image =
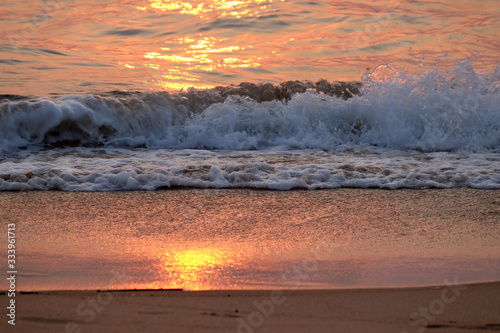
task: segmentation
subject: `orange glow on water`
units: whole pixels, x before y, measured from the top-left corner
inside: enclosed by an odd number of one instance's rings
[[[259,67],[262,57],[251,56],[245,57],[235,53],[239,51],[245,52],[245,49],[253,49],[252,45],[245,46],[231,45],[229,40],[225,38],[205,37],[201,35],[194,38],[186,37],[165,42],[167,46],[163,47],[157,52],[145,52],[144,58],[156,63],[147,65],[156,70],[164,71],[162,77],[157,84],[164,89],[169,90],[178,90],[190,87],[201,88],[211,88],[214,86],[206,83],[201,84],[198,76],[193,74],[195,71],[202,71],[209,72],[220,69]]]
[[[8,0],[1,7],[0,29],[5,37],[6,46],[0,49],[0,89],[4,94],[39,95],[121,90],[140,91],[177,90],[190,87],[205,88],[250,82],[257,83],[271,82],[276,84],[290,80],[359,80],[369,68],[373,69],[382,64],[388,64],[411,75],[438,68],[443,71],[453,69],[456,61],[471,58],[476,71],[489,71],[498,64],[499,42],[498,3],[494,0],[482,0],[481,5],[467,0],[423,1],[318,1],[314,2],[266,0],[205,1],[201,0],[142,0],[134,3],[117,0],[106,1],[58,2],[56,7],[41,3],[30,6]]]
[[[226,58],[225,56],[233,51],[244,50],[244,47],[229,45],[231,46],[216,47],[216,42],[223,42],[227,39],[217,39],[213,37],[204,37],[197,40],[188,38],[180,39],[166,43],[170,44],[177,43],[182,44],[186,44],[186,47],[181,48],[180,55],[176,54],[167,54],[156,52],[148,52],[143,56],[148,59],[153,59],[162,60],[171,63],[176,63],[190,65],[189,69],[199,69],[207,71],[211,71],[217,68],[226,67],[226,63],[231,63],[230,67],[258,67],[259,63],[255,62],[254,59],[241,59],[234,57]],[[172,49],[164,46],[161,51],[169,51]],[[219,53],[222,56],[212,55],[215,53]],[[225,59],[231,59],[229,62]],[[211,64],[209,65],[202,65],[204,64]]]
[[[150,0],[149,8],[153,10],[157,10],[165,12],[178,12],[182,14],[186,14],[198,16],[203,19],[203,14],[211,13],[215,13],[222,16],[231,15],[239,18],[243,16],[259,16],[259,10],[243,9],[246,7],[253,5],[260,5],[264,3],[271,3],[273,0],[258,0],[250,1],[246,0],[234,1],[217,0],[211,1],[188,1],[190,2],[177,1]],[[143,7],[137,7],[137,9],[144,11],[148,9],[148,5]]]
[[[214,247],[202,247],[198,248],[192,248],[180,251],[176,251],[166,252],[158,256],[159,260],[159,265],[157,274],[163,278],[161,282],[148,286],[151,288],[181,288],[189,290],[195,290],[210,289],[215,287],[214,283],[219,279],[225,270],[234,269],[235,263],[234,257],[235,253]]]
[[[243,46],[235,45],[227,38],[200,35],[192,37],[188,36],[166,41],[164,46],[160,50],[145,52],[144,58],[156,61],[155,65],[149,67],[162,72],[154,84],[164,90],[175,91],[192,87],[200,89],[212,88],[216,85],[211,84],[194,73],[198,71],[209,72],[242,68],[253,68],[260,67],[262,58],[250,53],[244,50],[252,49],[253,45],[247,44]],[[197,16],[201,19],[208,14],[214,17],[232,16],[238,18],[245,16],[250,17],[254,16],[259,17],[260,9],[265,9],[264,3],[271,3],[273,0],[235,1],[172,1],[150,0],[150,5],[136,8],[141,11],[152,10],[167,12],[173,12]]]

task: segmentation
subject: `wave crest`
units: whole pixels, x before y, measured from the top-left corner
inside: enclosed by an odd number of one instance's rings
[[[310,148],[329,150],[346,143],[365,144],[392,148],[419,149],[426,151],[464,150],[477,150],[495,148],[500,145],[500,66],[491,74],[476,74],[469,61],[464,61],[450,73],[430,71],[422,75],[409,75],[387,66],[379,66],[373,73],[364,75],[362,83],[291,81],[279,85],[242,83],[238,86],[220,87],[208,90],[192,89],[175,94],[165,92],[147,93],[124,93],[114,92],[102,95],[68,95],[60,98],[4,99],[0,104],[0,150],[7,150],[30,146],[97,146],[162,148],[177,149],[192,148],[244,150],[278,147],[299,149]]]

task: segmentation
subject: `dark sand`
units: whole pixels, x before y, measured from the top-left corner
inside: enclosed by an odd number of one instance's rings
[[[1,332],[213,332],[382,332],[386,333],[417,332],[447,333],[458,332],[484,332],[500,330],[500,282],[446,287],[434,287],[394,289],[325,290],[282,291],[274,294],[270,291],[120,291],[111,293],[90,291],[59,291],[17,295],[17,318],[15,327],[9,327],[5,315],[0,325]],[[6,305],[6,295],[1,295],[1,303]]]

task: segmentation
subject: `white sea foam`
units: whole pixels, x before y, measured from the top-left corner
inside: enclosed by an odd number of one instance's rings
[[[3,101],[0,106],[0,190],[52,189],[94,191],[130,189],[153,189],[176,186],[215,187],[247,187],[272,189],[358,187],[402,188],[455,187],[500,188],[500,66],[491,74],[476,74],[467,60],[445,76],[436,71],[420,76],[410,76],[383,65],[363,79],[362,95],[346,99],[321,94],[311,90],[293,95],[288,101],[257,102],[245,96],[221,97],[220,90],[196,91],[171,95],[167,93],[144,93],[124,96],[70,95],[56,99],[42,98],[20,101]],[[54,148],[58,146],[79,146],[72,148]]]
[[[484,188],[500,188],[500,157],[498,153],[443,152],[423,153],[355,145],[344,145],[331,152],[309,150],[221,151],[195,150],[135,149],[69,148],[35,152],[25,152],[0,163],[0,190],[46,190],[55,189],[73,191],[149,190],[176,187],[223,188],[233,188],[237,187],[286,190],[298,188],[313,189],[347,187],[396,189],[401,188],[448,188],[461,187]]]

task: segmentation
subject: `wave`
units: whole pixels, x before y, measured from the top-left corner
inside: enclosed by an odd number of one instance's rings
[[[260,150],[278,147],[285,149],[316,149],[331,150],[343,144],[363,144],[381,147],[430,151],[470,150],[475,151],[500,147],[500,65],[492,73],[477,74],[468,60],[456,65],[454,72],[441,73],[437,70],[418,75],[409,75],[385,65],[364,76],[361,82],[327,82],[289,81],[280,85],[243,83],[237,86],[219,87],[208,90],[189,89],[172,95],[166,92],[144,93],[127,93],[113,92],[105,94],[69,95],[57,98],[4,98],[0,104],[0,151],[6,152],[22,148],[79,146],[130,147],[185,149]]]
[[[96,191],[139,190],[153,190],[171,188],[250,188],[279,190],[302,189],[323,189],[344,187],[397,189],[404,188],[422,189],[427,188],[465,188],[500,189],[499,153],[489,152],[443,152],[421,153],[413,150],[405,151],[369,146],[344,145],[331,152],[312,150],[221,151],[198,150],[136,149],[109,148],[59,148],[34,152],[28,150],[20,152],[14,157],[8,157],[0,163],[0,191],[31,190]]]

